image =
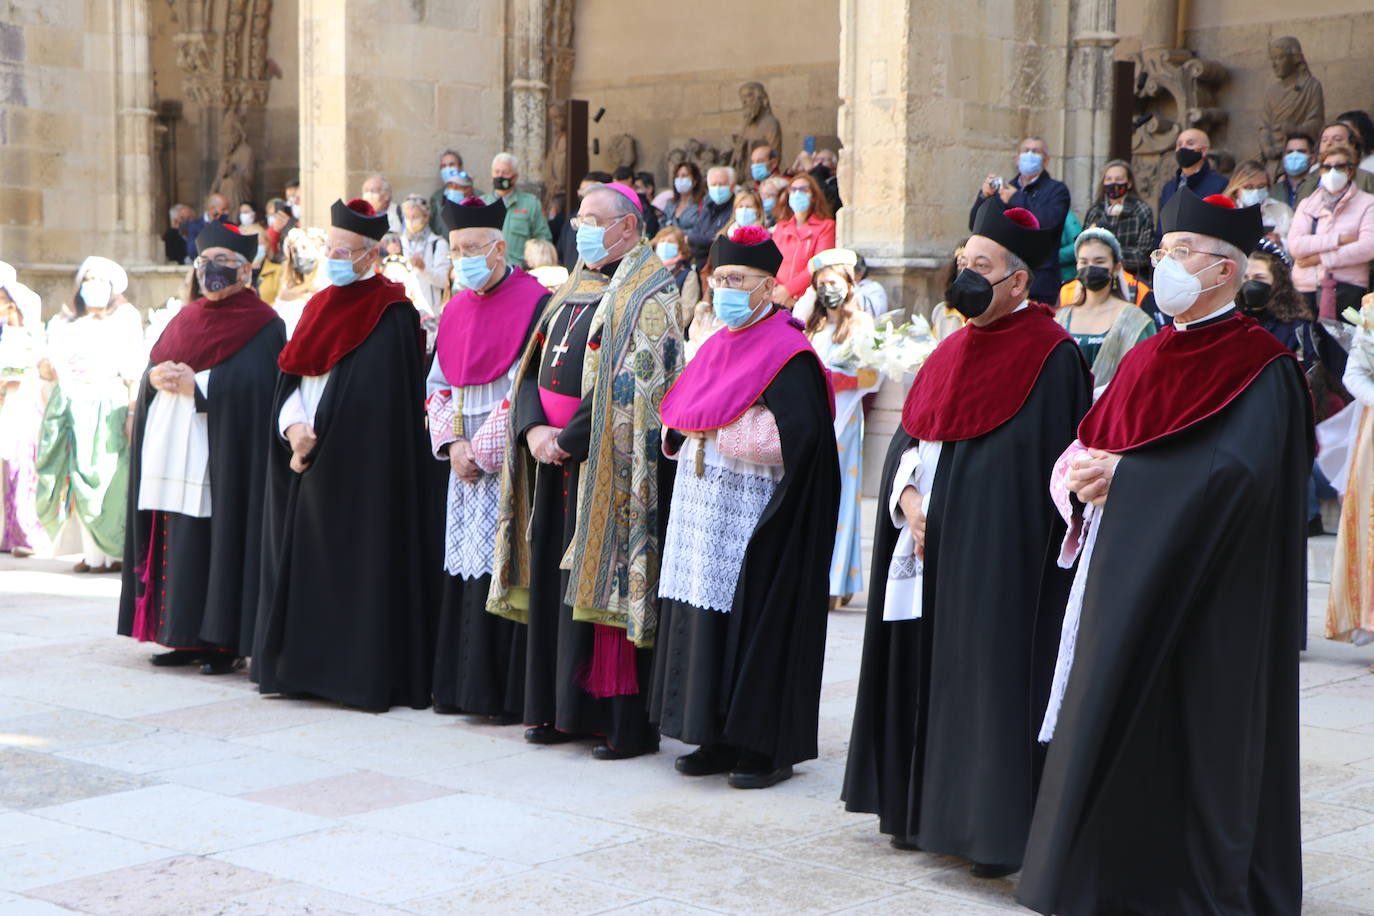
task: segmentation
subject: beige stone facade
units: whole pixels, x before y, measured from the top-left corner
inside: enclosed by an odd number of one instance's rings
[[[334,197],[356,195],[369,172],[385,172],[396,195],[433,192],[439,151],[456,146],[483,187],[491,154],[508,147],[521,156],[523,179],[540,182],[546,141],[542,114],[549,102],[577,96],[606,114],[589,128],[592,167],[609,169],[630,157],[665,183],[669,159],[685,150],[703,160],[729,149],[741,123],[739,84],[754,79],[766,84],[788,162],[809,134],[824,146],[842,143],[840,239],[867,253],[896,304],[924,310],[936,299],[935,272],[965,230],[972,189],[990,171],[1010,176],[1013,145],[1026,133],[1047,138],[1053,173],[1069,182],[1081,214],[1109,150],[1114,60],[1171,68],[1178,95],[1139,101],[1169,126],[1152,138],[1161,148],[1196,114],[1212,132],[1215,146],[1243,160],[1257,150],[1260,107],[1270,84],[1267,42],[1285,34],[1300,39],[1313,74],[1324,83],[1328,117],[1348,108],[1374,108],[1374,16],[1365,0],[1309,0],[1300,9],[1276,1],[1121,0],[801,0],[791,5],[704,0],[691,4],[629,4],[616,0],[3,0],[0,4],[0,257],[18,264],[54,309],[69,295],[71,270],[87,253],[110,255],[131,266],[141,306],[172,292],[179,272],[158,268],[166,207],[175,200],[200,206],[223,151],[226,111],[240,118],[254,154],[252,198],[260,205],[297,174],[305,181],[306,220],[320,223]],[[1162,152],[1137,144],[1138,163],[1168,172]],[[1185,95],[1200,111],[1176,110]]]

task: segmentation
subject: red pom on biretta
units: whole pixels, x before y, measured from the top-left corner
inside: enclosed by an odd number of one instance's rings
[[[1003,215],[1009,220],[1017,225],[1027,229],[1038,230],[1041,228],[1039,221],[1035,215],[1030,211],[1024,208],[1014,207],[1005,210]]]
[[[1232,209],[1236,208],[1235,202],[1228,197],[1222,194],[1214,194],[1203,198],[1204,202],[1216,206]]]
[[[346,206],[351,210],[364,216],[373,217],[377,215],[372,205],[365,200],[360,198],[356,198],[347,202]]]
[[[730,240],[740,245],[752,245],[759,244],[772,238],[767,229],[757,225],[737,227],[731,234]]]

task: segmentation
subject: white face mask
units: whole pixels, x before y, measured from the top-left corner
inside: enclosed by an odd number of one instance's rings
[[[90,279],[85,281],[81,284],[81,297],[88,309],[103,309],[108,305],[112,296],[112,289],[110,284],[103,280]]]
[[[1264,188],[1247,188],[1240,190],[1238,197],[1240,206],[1245,207],[1250,207],[1261,203],[1268,197],[1268,191]]]
[[[1320,183],[1324,189],[1333,195],[1340,194],[1346,187],[1349,181],[1349,176],[1344,170],[1334,169],[1325,172],[1321,177]]]
[[[1203,288],[1196,275],[1188,272],[1182,263],[1168,256],[1155,268],[1154,281],[1154,291],[1156,302],[1160,310],[1171,317],[1175,317],[1188,311],[1202,293],[1220,287],[1222,282]],[[1213,265],[1208,265],[1197,272],[1200,273]]]

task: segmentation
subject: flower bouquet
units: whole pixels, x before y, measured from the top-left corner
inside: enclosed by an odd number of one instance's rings
[[[937,343],[926,320],[919,315],[898,325],[891,312],[881,317],[872,332],[854,334],[842,346],[842,350],[835,355],[837,362],[854,365],[858,369],[859,387],[873,387],[879,374],[898,381],[917,370],[933,350]]]

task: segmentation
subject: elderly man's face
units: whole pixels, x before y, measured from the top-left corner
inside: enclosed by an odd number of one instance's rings
[[[228,203],[226,198],[218,194],[214,194],[207,198],[206,211],[212,218],[219,218],[228,213]]]
[[[713,168],[708,171],[707,182],[707,187],[731,187],[731,178],[729,173],[723,169]]]
[[[518,177],[516,171],[508,161],[502,160],[497,163],[493,164],[491,172],[492,178],[510,178],[512,181]]]
[[[628,250],[638,232],[638,223],[633,215],[616,213],[613,195],[619,196],[617,191],[610,190],[593,190],[584,196],[579,206],[578,217],[581,221],[605,228],[602,244],[611,254],[609,259],[613,259]]]
[[[462,163],[458,156],[451,152],[446,152],[441,156],[440,163],[440,168],[462,168]]]
[[[206,263],[212,262],[221,265],[238,264],[238,270],[236,282],[218,291],[202,290],[203,295],[212,301],[218,301],[243,290],[252,279],[252,264],[240,254],[222,246],[215,246],[202,251],[196,261],[203,258]],[[200,274],[203,284],[204,270],[199,265],[197,269]]]
[[[765,145],[757,147],[753,150],[750,156],[750,164],[760,164],[771,165],[772,161],[775,157],[771,148]]]
[[[836,154],[829,150],[819,150],[812,159],[815,165],[823,165],[834,172],[837,166],[837,159]]]
[[[1353,146],[1351,132],[1344,124],[1334,124],[1323,130],[1319,143],[1319,152],[1323,152],[1332,147],[1339,145],[1348,145]]]
[[[1042,157],[1042,161],[1047,159],[1047,145],[1042,139],[1034,138],[1029,138],[1021,142],[1017,153],[1025,153],[1029,152],[1038,154]]]
[[[390,192],[386,190],[382,179],[372,178],[364,182],[362,189],[362,196],[376,211],[381,212],[390,204]]]
[[[326,233],[326,258],[350,261],[356,274],[361,276],[367,273],[379,259],[380,244],[369,251],[366,247],[367,239],[361,235],[332,225]]]
[[[1176,141],[1176,149],[1190,149],[1199,151],[1205,155],[1210,149],[1210,142],[1208,137],[1204,132],[1194,129],[1189,129],[1181,132]]]
[[[1007,269],[1006,251],[1002,246],[983,236],[974,235],[968,241],[961,256],[960,264],[982,275],[993,287],[993,301],[984,313],[970,321],[977,326],[984,326],[999,319],[1013,310],[1024,297],[1028,287],[1029,279],[1010,276]]]

